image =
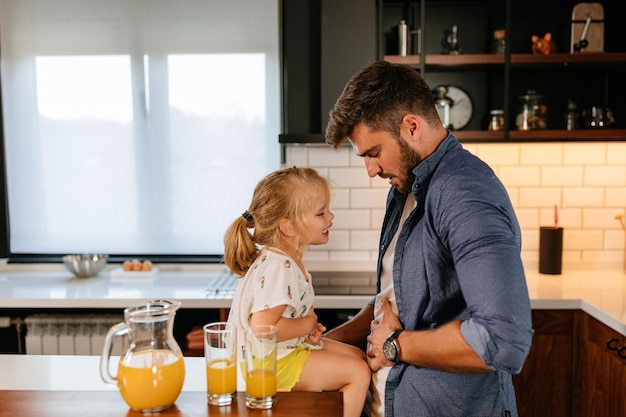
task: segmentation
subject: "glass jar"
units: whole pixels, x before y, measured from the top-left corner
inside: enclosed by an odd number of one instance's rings
[[[577,105],[573,100],[568,100],[565,115],[565,130],[571,130],[578,129],[579,127]]]
[[[446,86],[441,85],[434,88],[433,95],[436,109],[442,123],[445,128],[451,128],[450,110],[452,105],[452,100],[447,95],[448,90]]]
[[[497,109],[490,111],[490,118],[488,128],[489,131],[502,131],[504,128],[504,110]]]
[[[491,52],[495,54],[505,54],[506,50],[506,32],[504,29],[500,29],[493,32],[493,40],[492,45]]]
[[[543,129],[547,129],[546,119],[547,121],[547,107],[543,102],[545,96],[537,94],[534,90],[528,90],[526,94],[518,97],[521,103],[520,110],[516,118],[516,123],[517,129],[522,131]]]

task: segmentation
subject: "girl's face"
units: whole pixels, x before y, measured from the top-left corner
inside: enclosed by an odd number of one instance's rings
[[[310,203],[305,211],[303,228],[305,232],[305,239],[309,245],[318,245],[327,243],[329,239],[329,230],[332,226],[332,222],[334,215],[329,209],[330,199],[326,192],[317,187],[315,191],[311,193]]]

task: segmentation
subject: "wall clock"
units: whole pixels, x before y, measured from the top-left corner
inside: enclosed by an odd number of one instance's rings
[[[472,100],[469,94],[465,90],[458,86],[450,84],[450,85],[437,86],[434,90],[438,92],[443,91],[442,86],[446,91],[445,96],[451,100],[449,112],[449,123],[448,127],[453,130],[460,130],[466,127],[470,122],[473,116],[474,109]]]

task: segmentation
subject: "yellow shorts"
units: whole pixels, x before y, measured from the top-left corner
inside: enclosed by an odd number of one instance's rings
[[[311,352],[310,348],[302,346],[299,346],[290,353],[277,361],[277,391],[282,392],[290,392],[295,385],[299,381],[302,370],[305,363],[308,359]]]

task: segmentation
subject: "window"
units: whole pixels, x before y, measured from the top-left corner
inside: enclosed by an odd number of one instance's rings
[[[3,124],[11,255],[58,255],[81,252],[167,256],[222,255],[224,233],[228,225],[248,206],[253,188],[261,177],[279,166],[280,154],[277,137],[280,129],[279,42],[278,0],[213,1],[123,0],[90,1],[76,0],[0,0],[0,39]]]

